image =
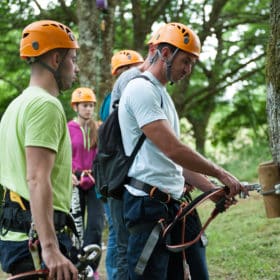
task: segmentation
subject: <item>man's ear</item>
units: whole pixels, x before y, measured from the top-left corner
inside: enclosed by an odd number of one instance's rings
[[[59,52],[53,52],[53,55],[51,57],[51,62],[52,66],[56,69],[58,68],[61,60],[61,57]]]
[[[162,48],[161,53],[163,59],[166,60],[167,60],[170,55],[171,52],[170,49],[166,46]]]
[[[155,45],[151,43],[150,45],[149,43],[149,52],[154,55],[156,51],[157,47],[157,45]]]

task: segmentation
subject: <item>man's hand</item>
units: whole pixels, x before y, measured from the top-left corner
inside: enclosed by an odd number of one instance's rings
[[[240,182],[232,175],[228,172],[222,169],[221,170],[220,175],[216,178],[226,186],[229,188],[229,194],[226,195],[227,198],[232,198],[236,195],[240,193],[241,191],[245,193],[246,194],[248,194],[248,190],[243,186],[241,182]]]
[[[229,198],[231,197],[224,196],[226,195],[223,193],[219,193],[217,194],[212,196],[211,199],[214,203],[220,202],[219,201],[223,198],[225,198],[224,205],[225,210],[226,210],[231,206],[237,204],[238,201],[233,197]]]
[[[78,278],[78,272],[77,268],[73,265],[69,259],[62,255],[58,248],[43,248],[42,251],[42,256],[45,263],[49,271],[49,275],[48,279],[51,280],[55,279],[58,280],[77,280]]]

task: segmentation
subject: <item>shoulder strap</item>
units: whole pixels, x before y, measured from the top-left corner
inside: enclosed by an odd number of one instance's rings
[[[140,149],[143,143],[146,138],[145,134],[143,132],[139,139],[134,149],[133,150],[133,151],[129,158],[129,162],[132,163],[132,162],[135,157],[137,153]]]
[[[138,78],[143,78],[148,81],[149,81],[154,85],[155,85],[153,81],[148,77],[142,74],[140,74],[130,79],[130,81],[135,79]],[[112,105],[113,109],[117,108],[119,103],[119,100],[121,99],[116,99],[113,103]],[[161,101],[161,107],[162,105],[162,99]]]
[[[140,74],[136,76],[131,79],[132,80],[138,78],[142,78],[150,82],[154,85],[155,85],[153,81],[147,76],[142,74]]]

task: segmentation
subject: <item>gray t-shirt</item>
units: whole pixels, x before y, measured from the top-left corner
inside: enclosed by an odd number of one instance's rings
[[[119,104],[119,117],[123,143],[127,155],[131,154],[138,140],[142,133],[142,127],[156,120],[167,120],[174,131],[175,135],[179,138],[180,136],[178,116],[173,102],[165,88],[150,72],[147,71],[142,74],[148,76],[153,83],[143,78],[137,78],[130,81],[127,85],[122,93],[122,97]],[[182,172],[182,167],[178,165],[166,156],[147,138],[138,152],[130,169],[128,175],[149,184],[153,185],[170,194],[175,198],[179,198],[183,193],[184,179]],[[129,192],[135,195],[145,195],[147,194],[130,186],[126,185]]]
[[[137,67],[133,67],[123,72],[118,78],[114,84],[111,94],[110,110],[110,114],[111,113],[113,109],[113,105],[116,100],[119,100],[122,94],[122,93],[126,86],[129,81],[138,75],[142,74],[141,73],[141,72]]]

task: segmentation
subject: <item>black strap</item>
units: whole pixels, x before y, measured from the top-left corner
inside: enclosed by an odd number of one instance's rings
[[[152,253],[161,236],[161,235],[163,228],[161,221],[154,226],[154,227],[146,243],[138,260],[137,264],[135,268],[135,273],[139,275],[143,275],[144,271]]]
[[[155,85],[153,81],[148,77],[144,75],[140,74],[136,76],[131,79],[130,81],[138,78],[143,78],[148,81],[152,83],[154,85]],[[112,107],[114,109],[116,109],[119,105],[119,103],[120,99],[117,99],[113,102]],[[162,106],[162,101],[161,103],[161,108]]]
[[[143,182],[143,181],[130,177],[128,181],[128,184],[137,189],[143,191],[149,195],[150,197],[158,200],[164,203],[170,203],[177,202],[177,200],[173,199],[170,194],[164,192],[160,190],[156,187],[149,184]]]
[[[32,221],[30,207],[29,203],[25,198],[20,197],[26,208],[26,210],[23,210],[20,205],[16,202],[10,200],[10,190],[7,189],[5,193],[4,201],[1,213],[0,222],[0,230],[2,230],[2,236],[9,230],[17,232],[29,233],[30,227]],[[66,226],[73,231],[76,236],[78,234],[72,217],[68,214],[64,212],[55,210],[54,213],[54,221],[55,229],[58,231],[62,230]]]
[[[140,137],[131,155],[130,155],[128,160],[129,164],[130,165],[131,165],[137,153],[141,147],[143,143],[146,138],[145,134],[143,133]]]

